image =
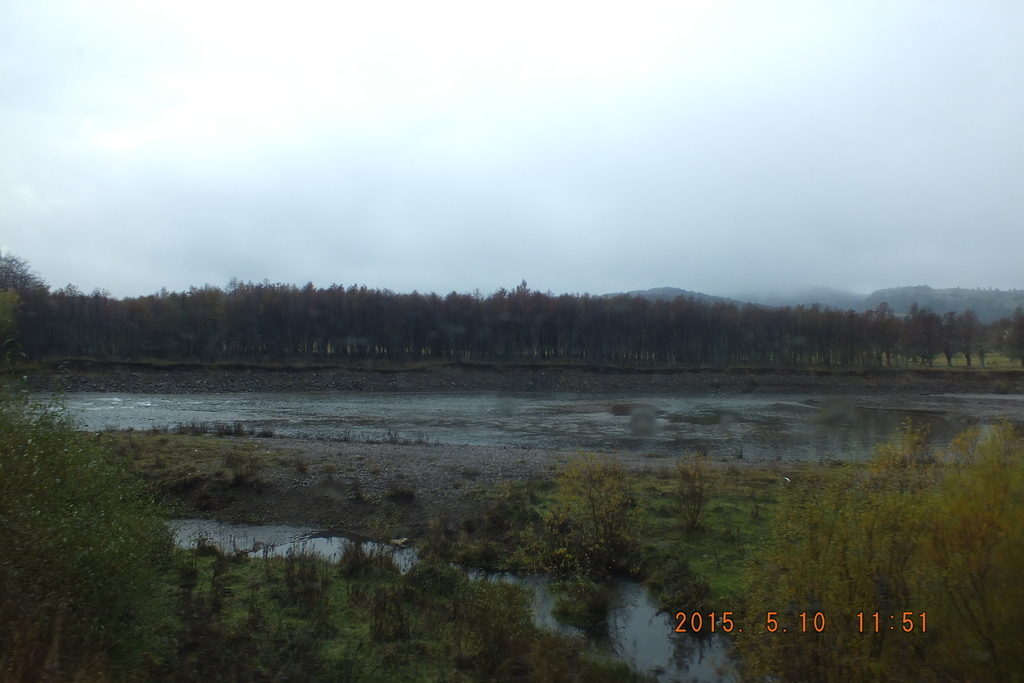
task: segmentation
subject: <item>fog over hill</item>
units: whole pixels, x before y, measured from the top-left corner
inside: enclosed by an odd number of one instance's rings
[[[673,300],[681,296],[687,298],[691,298],[701,302],[714,303],[720,302],[741,305],[747,302],[731,298],[717,296],[671,287],[662,287],[645,290],[634,290],[626,293],[628,296],[639,297],[655,300]],[[611,294],[604,296],[619,296],[621,293]]]
[[[950,311],[961,312],[968,309],[973,309],[981,321],[986,323],[1010,316],[1017,307],[1024,306],[1024,290],[972,289],[956,288],[936,289],[926,286],[914,286],[879,290],[869,295],[864,302],[866,308],[873,308],[885,300],[898,313],[906,313],[915,301],[919,306],[928,306],[940,314]]]
[[[788,294],[773,293],[769,294],[751,293],[736,297],[742,300],[772,306],[789,306],[818,304],[832,308],[844,310],[852,309],[860,311],[864,309],[866,298],[864,294],[822,286],[800,289]]]
[[[958,288],[936,289],[926,286],[908,286],[877,290],[866,296],[852,292],[824,287],[809,288],[793,294],[752,294],[731,298],[717,296],[671,287],[629,291],[627,295],[659,300],[670,300],[680,296],[711,302],[728,302],[740,305],[748,303],[779,307],[818,304],[822,306],[844,310],[852,309],[858,312],[875,308],[883,302],[888,303],[897,314],[907,314],[914,303],[921,307],[929,307],[939,314],[949,311],[962,312],[969,309],[973,309],[983,323],[988,323],[1010,316],[1016,308],[1024,306],[1024,290],[972,289]]]

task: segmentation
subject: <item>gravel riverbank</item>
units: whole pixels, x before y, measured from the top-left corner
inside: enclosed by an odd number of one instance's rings
[[[259,369],[197,369],[193,366],[172,370],[126,364],[80,365],[60,366],[49,372],[28,377],[33,391],[161,393],[174,394],[246,392],[362,391],[371,392],[465,392],[482,391],[513,392],[652,393],[711,394],[722,393],[933,394],[965,392],[1024,391],[1024,372],[915,371],[775,371],[739,369],[731,370],[629,370],[548,366],[439,366],[415,370],[385,370],[369,368]]]

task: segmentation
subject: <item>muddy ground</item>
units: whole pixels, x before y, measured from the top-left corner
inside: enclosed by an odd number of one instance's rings
[[[259,474],[259,485],[231,486],[223,476],[219,485],[215,477],[173,494],[171,498],[183,504],[185,512],[232,522],[293,524],[313,527],[348,536],[364,536],[368,538],[421,536],[432,518],[450,523],[479,514],[487,504],[488,495],[504,482],[550,478],[574,452],[454,445],[344,443],[277,438],[256,440],[259,447],[273,454]],[[629,467],[651,466],[650,462],[626,456]]]

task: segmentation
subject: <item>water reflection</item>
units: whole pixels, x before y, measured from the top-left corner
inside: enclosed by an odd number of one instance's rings
[[[728,656],[729,642],[716,636],[699,639],[675,633],[675,623],[669,614],[658,614],[658,607],[644,588],[633,582],[621,581],[616,584],[617,593],[608,615],[608,645],[617,657],[631,663],[636,669],[655,673],[661,681],[731,681],[735,672],[734,661]]]
[[[644,587],[633,581],[621,580],[615,583],[615,594],[610,606],[605,626],[599,630],[586,630],[560,623],[552,614],[558,598],[552,591],[550,579],[540,576],[520,576],[508,573],[488,574],[471,571],[471,578],[514,583],[530,590],[534,596],[534,619],[537,626],[565,635],[589,639],[617,658],[628,663],[636,670],[654,675],[659,682],[716,683],[736,680],[736,663],[729,654],[730,646],[728,640],[715,635],[698,639],[684,634],[675,633],[675,623],[669,614],[658,613],[658,606]]]
[[[309,527],[286,525],[255,525],[233,524],[211,520],[178,519],[169,521],[177,545],[181,547],[196,547],[201,541],[210,544],[225,552],[243,552],[272,557],[286,556],[289,551],[315,553],[332,562],[337,562],[346,550],[358,541],[365,551],[384,551],[392,556],[401,573],[407,573],[417,561],[416,549],[377,544],[370,541],[360,541],[338,536],[324,535]]]

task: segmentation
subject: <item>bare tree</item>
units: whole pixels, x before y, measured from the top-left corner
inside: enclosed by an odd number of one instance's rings
[[[930,307],[919,308],[915,302],[911,306],[907,321],[907,334],[910,351],[920,356],[922,363],[932,366],[939,340],[942,320]]]
[[[0,291],[13,291],[23,292],[31,290],[45,289],[47,285],[38,274],[32,271],[27,261],[8,251],[7,253],[0,253]]]
[[[942,351],[946,358],[947,362],[947,367],[952,367],[953,364],[952,359],[959,349],[960,326],[958,317],[954,311],[948,311],[942,318],[940,326],[940,340]]]
[[[972,309],[969,309],[959,316],[959,326],[961,349],[965,356],[967,366],[972,367],[972,355],[974,346],[980,333],[981,326],[978,318],[976,314]]]

